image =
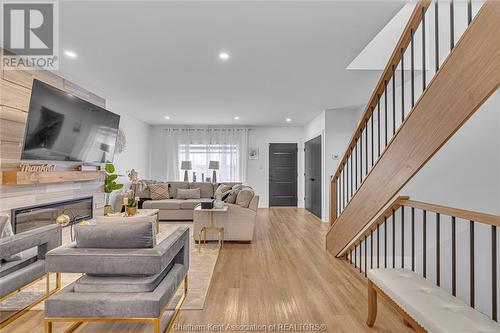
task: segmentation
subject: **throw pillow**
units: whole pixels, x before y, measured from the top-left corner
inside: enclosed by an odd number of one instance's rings
[[[240,184],[233,186],[229,194],[224,201],[227,203],[235,204],[237,196],[239,192],[239,191],[244,187]]]
[[[250,188],[244,188],[239,191],[239,192],[237,196],[236,201],[235,203],[240,206],[246,208],[248,208],[251,201],[254,196],[254,191]]]
[[[220,194],[223,201],[229,194],[231,190],[231,186],[224,184],[220,184],[216,190],[215,192],[215,196],[217,199],[217,195]]]
[[[177,197],[175,198],[182,199],[200,199],[201,195],[200,187],[195,189],[178,189],[177,192]]]
[[[6,214],[0,214],[0,239],[14,235],[10,221],[10,216]],[[23,259],[21,254],[16,254],[2,260],[5,261],[12,261],[19,260]]]
[[[160,200],[169,199],[169,195],[168,186],[166,183],[155,183],[157,184],[152,184],[148,185],[149,190],[150,192],[150,196],[152,200]]]

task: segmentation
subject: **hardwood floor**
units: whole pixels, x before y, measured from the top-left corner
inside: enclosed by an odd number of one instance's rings
[[[177,320],[177,331],[194,332],[210,332],[209,325],[276,325],[276,332],[279,324],[312,324],[325,325],[325,332],[412,332],[393,310],[380,301],[377,321],[374,328],[368,328],[365,323],[367,312],[367,301],[366,280],[351,266],[336,258],[325,250],[325,236],[328,229],[328,224],[320,222],[315,216],[303,209],[287,208],[275,208],[271,209],[260,209],[255,237],[253,244],[236,244],[226,243],[220,254],[206,302],[203,310],[186,310],[181,312]],[[85,324],[76,331],[81,333],[128,332],[151,332],[153,328],[144,324],[99,324]],[[43,333],[43,313],[39,311],[32,311],[3,330],[2,333],[20,332]],[[58,325],[54,328],[56,333],[62,332],[64,325]],[[253,327],[239,332],[256,331]],[[296,328],[295,331],[305,331]]]

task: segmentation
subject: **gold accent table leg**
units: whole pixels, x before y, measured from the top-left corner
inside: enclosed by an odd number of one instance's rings
[[[198,234],[198,251],[201,252],[201,248],[202,244],[201,246],[202,235],[204,228],[205,227],[201,228]]]
[[[49,320],[45,319],[45,333],[53,333],[53,323]]]
[[[153,322],[153,332],[156,333],[160,333],[161,329],[161,316],[160,318],[154,319]]]

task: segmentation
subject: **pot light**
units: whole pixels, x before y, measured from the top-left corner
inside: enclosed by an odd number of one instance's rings
[[[219,59],[223,61],[227,61],[230,57],[230,56],[227,52],[221,51],[219,54]]]
[[[75,52],[68,50],[67,49],[64,53],[68,58],[72,58],[73,59],[77,58],[77,54]]]
[[[165,116],[164,119],[169,120],[170,120],[170,117],[169,116]]]
[[[235,120],[239,120],[239,116],[235,116],[234,119]]]
[[[285,118],[286,122],[290,122],[293,120],[290,118],[286,118],[286,120]]]

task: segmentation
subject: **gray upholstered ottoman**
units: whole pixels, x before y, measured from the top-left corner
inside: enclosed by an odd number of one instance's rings
[[[77,242],[54,250],[47,254],[47,272],[81,272],[86,274],[45,301],[45,332],[52,333],[52,322],[76,322],[65,332],[71,332],[84,322],[122,321],[127,322],[152,322],[155,333],[170,330],[187,293],[187,273],[189,265],[189,228],[181,227],[157,244],[150,247],[141,247],[141,241],[137,242],[138,238],[143,240],[147,246],[151,246],[148,228],[134,222],[134,226],[126,227],[124,223],[117,225],[107,223],[97,227],[78,226],[75,230]],[[98,234],[106,234],[105,227],[112,228],[124,228],[113,230],[113,239],[104,243],[117,245],[124,244],[122,248],[97,248],[92,246],[106,246],[101,240],[92,239],[88,244],[86,236],[99,238]],[[171,316],[164,316],[168,304],[183,281],[184,283],[184,292]],[[78,247],[79,238],[81,243],[91,247]],[[134,248],[126,248],[129,243]],[[151,237],[155,237],[153,230]]]

